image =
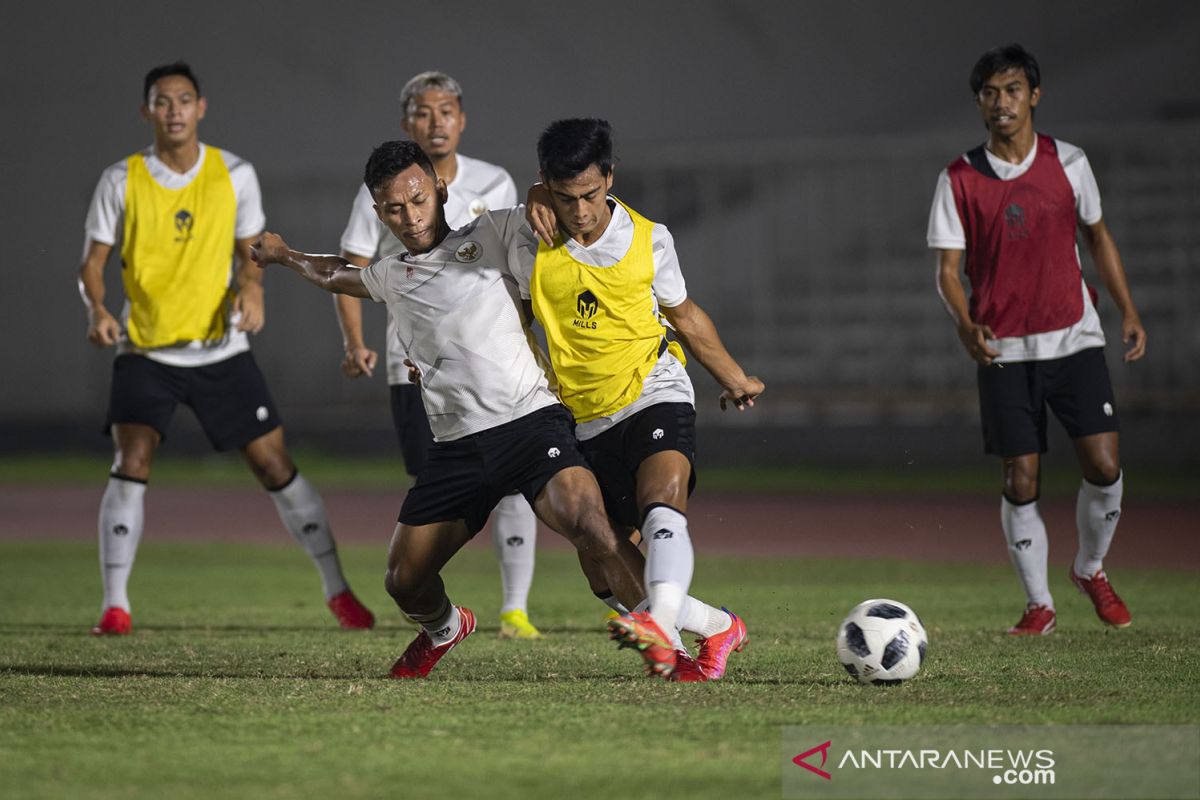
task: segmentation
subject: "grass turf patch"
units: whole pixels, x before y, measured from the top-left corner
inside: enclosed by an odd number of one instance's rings
[[[698,559],[695,594],[734,609],[748,620],[751,642],[720,683],[675,685],[641,676],[638,656],[615,648],[602,634],[603,607],[590,596],[571,553],[541,551],[531,601],[531,616],[547,635],[541,642],[498,641],[498,570],[488,548],[468,548],[445,571],[451,597],[477,611],[481,627],[424,681],[396,682],[381,677],[414,634],[381,591],[383,547],[343,546],[348,576],[382,623],[371,632],[339,632],[321,601],[317,577],[296,547],[145,541],[131,582],[135,634],[126,638],[93,639],[85,632],[99,615],[95,547],[77,542],[0,542],[0,785],[17,797],[377,797],[395,793],[424,797],[662,797],[664,793],[688,797],[779,796],[781,726],[802,724],[1107,723],[1195,723],[1198,672],[1192,652],[1200,621],[1193,573],[1123,570],[1112,577],[1134,612],[1134,627],[1116,633],[1101,627],[1086,599],[1052,574],[1061,628],[1051,637],[1013,640],[1001,632],[1020,615],[1021,593],[1009,568],[865,561]],[[834,656],[835,626],[854,603],[873,596],[892,596],[916,608],[930,632],[930,654],[919,677],[899,687],[862,687],[847,677]],[[629,759],[652,766],[653,780],[643,784],[629,776]]]

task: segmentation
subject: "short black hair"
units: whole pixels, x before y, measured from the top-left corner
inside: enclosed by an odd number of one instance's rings
[[[412,141],[404,140],[392,140],[382,143],[373,150],[365,166],[363,180],[369,191],[373,192],[389,180],[415,164],[419,166],[436,182],[437,176],[431,161],[422,149]]]
[[[150,70],[144,78],[143,103],[149,104],[149,92],[158,80],[167,76],[178,75],[187,78],[192,84],[195,89],[197,97],[202,97],[199,81],[189,64],[183,61],[177,61],[172,63],[158,66]]]
[[[605,120],[593,118],[561,119],[551,123],[540,135],[537,146],[539,168],[546,179],[564,180],[569,179],[587,170],[593,164],[597,165],[602,176],[606,177],[611,173],[614,162],[611,125]]]
[[[969,80],[972,94],[977,96],[984,83],[994,75],[1016,68],[1023,70],[1031,90],[1040,87],[1040,69],[1036,58],[1018,43],[1010,43],[991,49],[982,55],[972,69]]]

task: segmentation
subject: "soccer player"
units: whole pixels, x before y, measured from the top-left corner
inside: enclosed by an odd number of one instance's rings
[[[406,249],[360,270],[341,257],[308,255],[290,250],[279,236],[267,233],[252,251],[259,264],[281,263],[325,290],[387,303],[407,360],[421,373],[420,388],[435,440],[428,457],[404,501],[389,549],[386,588],[402,611],[424,628],[391,669],[392,678],[423,678],[441,658],[475,629],[473,613],[450,602],[439,572],[443,565],[484,526],[497,501],[516,490],[522,493],[545,523],[565,536],[588,558],[596,561],[621,602],[637,604],[644,597],[634,559],[628,558],[606,519],[599,488],[574,439],[571,416],[555,397],[527,336],[509,262],[523,224],[520,209],[488,212],[452,233],[442,212],[448,189],[421,148],[409,141],[392,141],[375,148],[363,173],[378,215]]]
[[[671,235],[665,226],[649,221],[610,194],[614,179],[611,128],[604,119],[567,119],[552,123],[539,137],[538,154],[542,188],[535,187],[529,216],[543,241],[522,247],[518,282],[545,334],[560,396],[576,417],[576,435],[601,484],[608,513],[621,535],[634,536],[639,529],[648,545],[644,576],[649,605],[608,622],[613,638],[639,649],[651,671],[681,680],[722,678],[729,652],[743,648],[747,635],[743,621],[734,614],[708,606],[688,596],[694,560],[686,516],[687,499],[694,485],[694,393],[679,343],[667,340],[661,314],[691,353],[722,385],[721,407],[750,408],[765,386],[757,377],[747,376],[723,345],[709,316],[688,296]],[[700,634],[700,652],[694,664],[680,641],[677,628]]]
[[[285,446],[283,428],[263,378],[250,351],[247,333],[257,333],[265,324],[261,273],[249,260],[249,246],[265,225],[256,173],[248,161],[198,140],[198,126],[208,108],[190,66],[180,62],[153,68],[144,79],[142,115],[151,126],[155,143],[104,170],[94,194],[86,222],[87,241],[78,283],[88,313],[88,339],[99,347],[117,346],[105,432],[113,438],[115,458],[99,514],[100,560],[104,593],[102,617],[93,634],[128,634],[132,629],[127,584],[143,529],[143,503],[154,455],[180,402],[193,410],[213,446],[219,450],[238,449],[275,504],[284,525],[310,557],[320,573],[328,605],[343,628],[371,628],[374,617],[355,597],[345,580],[321,497],[296,469]],[[120,321],[106,309],[103,270],[119,240],[126,304]]]
[[[460,83],[445,73],[429,71],[418,74],[406,83],[401,93],[402,131],[425,151],[449,191],[444,210],[449,227],[456,230],[487,211],[512,207],[517,203],[516,186],[504,168],[458,154],[458,145],[466,124]],[[501,498],[492,516],[492,538],[501,569],[503,599],[500,617],[501,638],[537,639],[541,634],[527,618],[528,596],[533,577],[537,527],[533,510],[519,493]],[[396,324],[389,309],[386,359],[392,416],[407,469],[414,476],[420,472],[433,439],[417,385],[409,382],[403,349],[395,334]],[[403,252],[405,247],[376,216],[373,199],[365,184],[359,187],[341,243],[342,258],[362,268],[379,258]],[[378,354],[364,344],[361,320],[361,299],[347,295],[334,296],[346,354],[342,367],[347,376],[372,375]]]
[[[1126,363],[1136,361],[1145,354],[1146,335],[1130,293],[1119,253],[1102,217],[1099,192],[1089,163],[1082,149],[1034,130],[1034,114],[1042,94],[1038,61],[1017,43],[983,53],[970,74],[970,87],[988,133],[987,141],[956,159],[939,176],[928,227],[928,246],[937,251],[938,290],[964,348],[976,365],[985,452],[1001,457],[1003,486],[1000,517],[1011,558],[1027,596],[1026,612],[1008,632],[1017,635],[1045,635],[1055,630],[1056,614],[1047,579],[1048,536],[1037,505],[1040,489],[1040,457],[1046,450],[1047,405],[1071,437],[1082,474],[1076,509],[1078,549],[1068,577],[1092,601],[1101,620],[1117,628],[1130,625],[1130,612],[1111,586],[1102,565],[1120,516],[1123,485],[1118,448],[1118,415],[1103,352],[1105,342],[1092,291],[1084,281],[1076,241],[1078,229],[1101,279],[1121,314]],[[969,301],[960,276],[964,268],[972,286]]]

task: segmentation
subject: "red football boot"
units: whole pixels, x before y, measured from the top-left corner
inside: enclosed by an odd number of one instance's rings
[[[461,621],[460,630],[452,640],[440,646],[434,646],[426,631],[422,630],[391,668],[390,677],[396,679],[425,678],[440,659],[475,630],[475,616],[471,610],[458,605]]]
[[[706,682],[708,678],[703,668],[688,652],[677,650],[675,667],[667,680],[674,682]]]
[[[731,617],[731,625],[723,632],[696,640],[700,646],[697,660],[709,680],[720,679],[725,674],[727,660],[731,652],[741,652],[748,642],[748,632],[743,620],[725,608],[721,609]]]
[[[1090,579],[1076,575],[1072,566],[1069,571],[1071,581],[1085,594],[1090,598],[1100,619],[1105,623],[1116,628],[1128,627],[1131,623],[1131,615],[1126,605],[1112,588],[1103,570],[1097,571]]]
[[[375,622],[373,614],[361,603],[351,591],[348,589],[328,599],[327,605],[343,629],[369,629],[373,627]]]
[[[1019,622],[1007,631],[1009,635],[1047,635],[1054,631],[1056,624],[1056,615],[1054,610],[1048,606],[1030,603],[1026,608]]]
[[[129,613],[121,608],[114,606],[106,608],[100,620],[91,630],[91,634],[96,636],[109,635],[129,635],[131,631],[131,617]]]
[[[621,647],[632,647],[638,649],[645,660],[648,672],[667,678],[676,667],[676,653],[669,639],[648,612],[633,612],[627,615],[610,620],[607,625],[611,638],[619,643]]]

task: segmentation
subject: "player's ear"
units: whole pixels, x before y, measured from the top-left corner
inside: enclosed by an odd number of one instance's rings
[[[448,201],[448,188],[444,179],[439,177],[436,185],[437,193],[441,203],[444,204]]]
[[[459,126],[459,131],[460,135],[464,130],[465,131],[467,119],[466,112],[461,110],[461,104],[459,117],[460,121]]]
[[[150,109],[147,105],[143,103],[140,107],[140,112],[143,119],[147,121],[150,121],[152,117],[152,113]]]
[[[197,101],[197,120],[201,120],[205,117],[207,108],[207,102],[205,97],[200,97]]]
[[[1031,108],[1035,108],[1039,102],[1041,94],[1041,90],[1040,86],[1032,89],[1030,96],[1030,104]]]
[[[413,138],[411,130],[408,121],[407,113],[402,119],[400,125],[401,129],[407,138],[411,139]]]

